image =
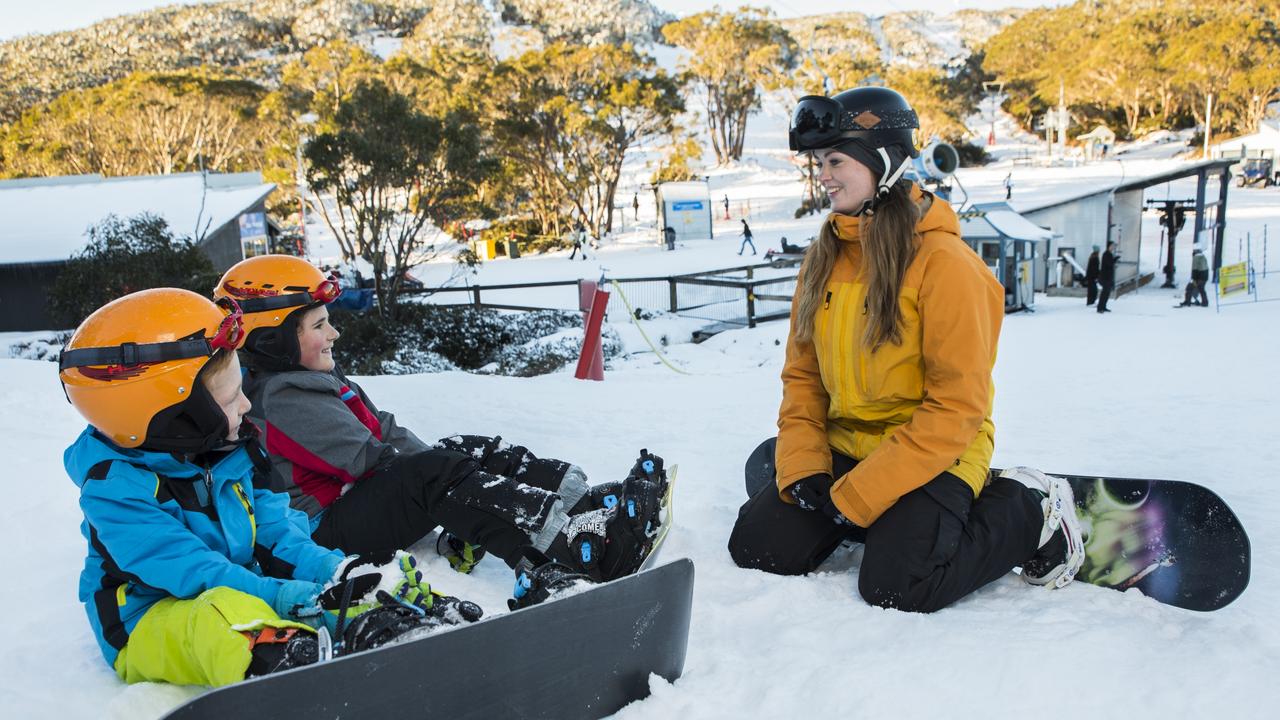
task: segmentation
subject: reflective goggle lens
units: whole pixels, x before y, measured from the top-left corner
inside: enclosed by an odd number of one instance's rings
[[[317,288],[311,292],[311,298],[315,301],[327,304],[332,302],[338,298],[341,294],[342,290],[335,275],[330,275],[325,281],[321,282]]]
[[[792,151],[800,151],[824,147],[840,135],[839,121],[842,107],[832,99],[820,96],[807,96],[800,99],[792,115],[790,131],[790,142]]]

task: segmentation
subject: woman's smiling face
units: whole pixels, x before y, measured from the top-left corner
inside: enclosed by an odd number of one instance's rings
[[[850,214],[856,213],[866,200],[870,199],[875,191],[875,180],[870,169],[850,156],[833,148],[814,150],[813,158],[818,167],[818,179],[826,191],[831,201],[832,210],[839,213]]]

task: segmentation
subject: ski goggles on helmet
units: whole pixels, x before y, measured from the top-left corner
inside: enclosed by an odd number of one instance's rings
[[[912,109],[875,111],[865,110],[856,113],[846,110],[840,103],[829,97],[811,95],[800,98],[793,112],[789,129],[789,146],[794,153],[830,147],[843,139],[862,139],[871,133],[886,130],[915,129],[919,127],[918,117]]]
[[[233,351],[239,348],[245,337],[242,308],[234,299],[223,297],[213,302],[227,314],[215,330],[212,337],[201,337],[161,343],[140,343],[126,342],[116,346],[66,349],[61,352],[59,360],[59,371],[90,366],[102,366],[126,368],[171,361],[211,356],[219,351]]]
[[[245,313],[255,313],[315,304],[329,304],[338,298],[342,292],[336,274],[331,274],[313,290],[304,290],[300,292],[249,298],[242,298],[239,303]]]

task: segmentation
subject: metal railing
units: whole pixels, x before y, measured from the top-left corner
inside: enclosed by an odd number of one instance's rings
[[[670,276],[613,278],[623,288],[632,307],[639,311],[663,312],[753,328],[757,323],[788,317],[797,274],[785,271],[799,263],[788,260]],[[404,291],[406,295],[427,295],[432,297],[432,302],[517,311],[554,310],[579,310],[579,280],[564,280],[527,283],[437,288],[421,288]],[[768,277],[756,277],[760,270],[783,271]],[[569,293],[558,288],[574,288]]]

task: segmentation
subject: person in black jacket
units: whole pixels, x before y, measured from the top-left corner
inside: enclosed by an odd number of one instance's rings
[[[1101,293],[1098,300],[1097,313],[1111,312],[1106,306],[1115,282],[1115,266],[1117,259],[1115,242],[1109,240],[1106,251],[1101,259],[1098,277],[1098,282],[1101,286]]]
[[[1098,281],[1100,262],[1100,249],[1098,245],[1092,245],[1092,251],[1087,260],[1084,280],[1087,290],[1087,306],[1093,306],[1097,300],[1098,294]]]

